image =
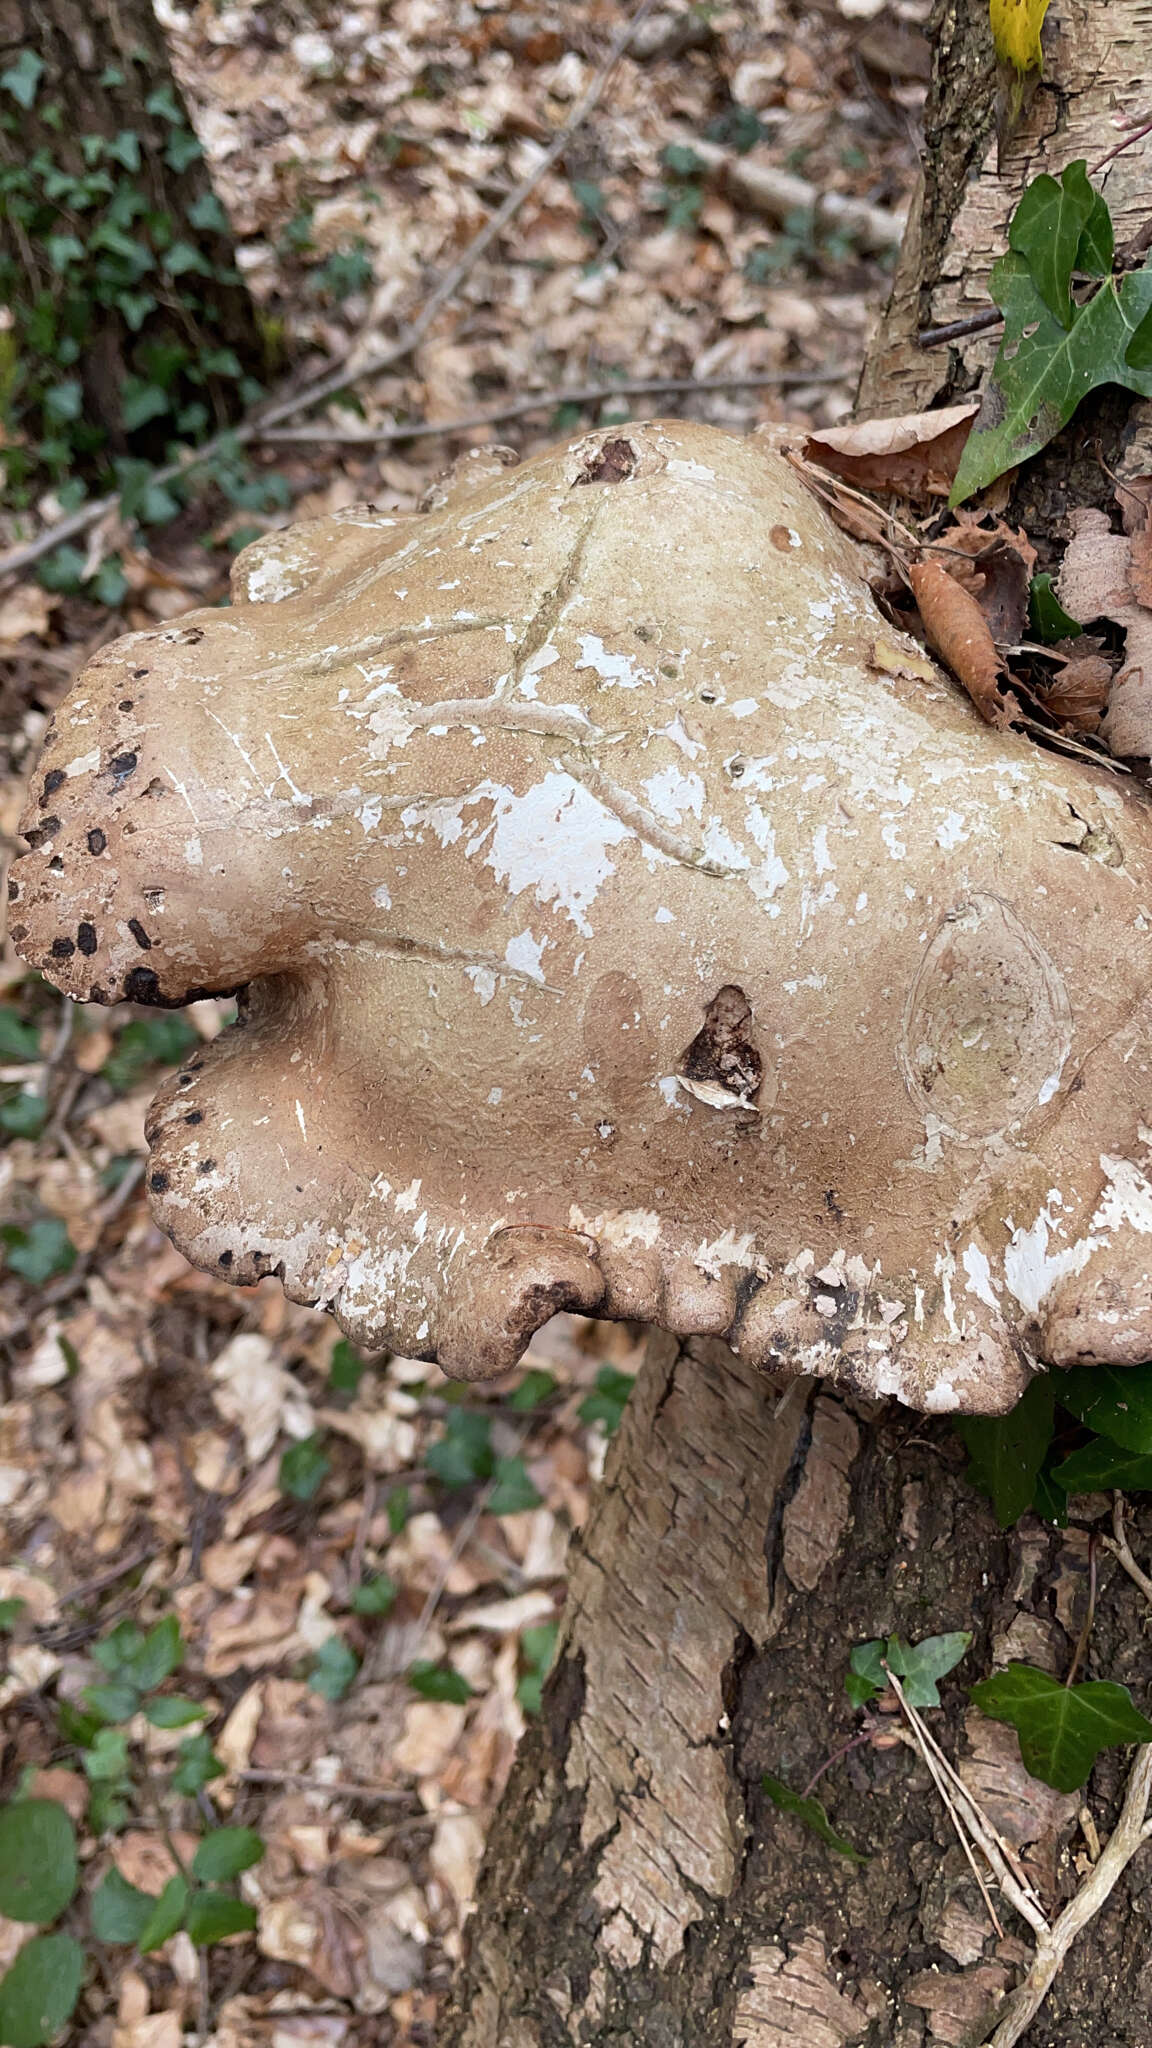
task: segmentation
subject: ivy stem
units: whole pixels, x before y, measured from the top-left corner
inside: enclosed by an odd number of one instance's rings
[[[800,1795],[804,1799],[809,1798],[823,1775],[836,1763],[853,1751],[867,1744],[875,1733],[876,1723],[870,1719],[865,1727],[828,1756],[818,1768]]]
[[[1071,1688],[1087,1647],[1094,1620],[1097,1592],[1097,1570],[1098,1538],[1096,1530],[1089,1534],[1088,1558],[1089,1570],[1089,1584],[1088,1605],[1084,1621],[1065,1681],[1065,1689]]]

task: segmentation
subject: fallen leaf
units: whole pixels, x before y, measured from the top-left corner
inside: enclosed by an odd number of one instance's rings
[[[916,501],[948,495],[972,422],[979,409],[979,400],[957,406],[891,418],[870,420],[825,430],[809,436],[804,445],[804,456],[860,488],[895,492]]]
[[[1132,595],[1141,606],[1152,609],[1152,475],[1139,475],[1125,480],[1118,488],[1116,495],[1120,506],[1124,531],[1131,543],[1128,578]]]
[[[993,640],[998,643],[1014,643],[1022,637],[1028,615],[1030,586],[1037,556],[1023,529],[1013,529],[997,518],[991,529],[962,516],[939,536],[930,552],[939,557],[950,575],[976,599],[987,620]]]
[[[1072,730],[1090,734],[1097,732],[1111,692],[1114,671],[1111,663],[1101,653],[1072,654],[1043,693],[1044,707],[1055,720]]]
[[[46,591],[38,583],[17,584],[0,601],[0,646],[10,652],[19,641],[27,637],[45,638],[49,629],[52,611],[59,603],[59,597]]]
[[[995,646],[988,624],[977,600],[959,586],[937,561],[925,561],[910,565],[909,574],[929,642],[960,681],[987,722],[998,729],[1007,729],[1013,722],[1013,698],[1001,686],[1009,680],[1007,670]]]
[[[1152,756],[1152,612],[1135,599],[1131,583],[1133,539],[1125,533],[1113,533],[1108,513],[1096,508],[1078,508],[1070,514],[1071,535],[1058,578],[1060,604],[1074,617],[1085,622],[1107,617],[1126,631],[1125,662],[1113,680],[1106,713],[1099,730],[1115,756],[1145,758]]]

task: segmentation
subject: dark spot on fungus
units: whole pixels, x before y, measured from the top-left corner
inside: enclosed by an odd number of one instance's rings
[[[621,484],[636,473],[637,451],[622,434],[610,441],[604,441],[576,479],[577,484]]]
[[[9,935],[13,942],[17,944],[27,936],[27,928],[23,924],[10,926]]]
[[[115,756],[110,763],[111,771],[117,783],[125,781],[134,771],[138,764],[138,756],[134,751],[128,750]]]
[[[134,701],[130,698],[126,698],[119,701],[118,705],[118,709],[123,712],[130,711],[133,707]]]
[[[139,920],[131,917],[128,921],[128,929],[139,947],[143,950],[151,950],[152,942]]]
[[[67,937],[61,936],[53,940],[51,947],[51,956],[55,959],[61,960],[70,958],[74,954],[76,949],[74,941]]]
[[[722,987],[707,1008],[704,1025],[685,1051],[679,1070],[683,1079],[720,1090],[733,1098],[750,1101],[760,1088],[764,1064],[751,1036],[752,1011],[743,989],[731,984]]]
[[[214,1172],[216,1169],[216,1163],[214,1159],[209,1158],[199,1163],[197,1170],[199,1174],[204,1175]]]
[[[200,1110],[194,1110],[185,1114],[184,1120],[187,1125],[197,1125],[203,1121],[203,1112]]]
[[[218,1257],[218,1264],[222,1267],[227,1268],[231,1266],[233,1262],[234,1255],[231,1250],[224,1250]]]
[[[51,769],[45,777],[41,799],[42,804],[47,803],[51,797],[64,783],[67,779],[63,770],[59,769]]]
[[[178,644],[190,646],[197,645],[204,637],[204,629],[197,627],[190,627],[179,632],[175,637]]]
[[[99,855],[105,850],[107,843],[106,834],[99,828],[94,828],[87,833],[87,843],[89,851],[94,855]]]
[[[194,1079],[193,1075],[186,1072],[182,1072],[177,1077],[177,1084],[182,1088],[188,1087],[193,1085]]]
[[[20,884],[15,878],[10,876],[7,883],[8,901],[15,902],[19,900],[20,894]]]
[[[77,942],[81,953],[86,956],[92,956],[97,950],[97,935],[94,923],[89,920],[84,920],[78,925]]]
[[[773,546],[779,551],[787,553],[791,551],[794,546],[799,546],[799,536],[793,534],[792,530],[781,523],[771,528],[769,537]]]
[[[63,873],[63,863],[62,859],[59,855],[55,855],[49,862],[49,872],[58,875]]]
[[[150,1175],[148,1184],[151,1191],[157,1193],[164,1193],[170,1188],[170,1177],[164,1170],[157,1170]]]
[[[60,829],[60,820],[55,816],[51,816],[24,834],[25,838],[30,849],[35,850],[47,841],[51,840]]]
[[[159,979],[155,971],[142,967],[135,967],[124,979],[124,999],[144,1005],[157,1004],[159,986]]]

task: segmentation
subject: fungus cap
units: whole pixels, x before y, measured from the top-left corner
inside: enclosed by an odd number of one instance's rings
[[[355,1341],[432,1359],[465,1378],[502,1372],[558,1308],[723,1336],[740,1354],[934,1410],[999,1411],[1013,1404],[1037,1361],[1130,1361],[1152,1350],[1148,906],[1152,832],[1141,796],[1105,773],[991,730],[878,614],[851,547],[785,464],[759,444],[695,424],[658,422],[598,432],[515,469],[503,452],[476,454],[410,518],[357,507],[261,538],[237,558],[231,609],[198,611],[100,650],[51,722],[13,882],[13,935],[26,957],[76,998],[177,1004],[203,993],[244,988],[240,1021],[164,1084],[149,1116],[150,1195],[157,1218],[192,1262],[241,1283],[275,1270],[293,1298],[330,1307]]]

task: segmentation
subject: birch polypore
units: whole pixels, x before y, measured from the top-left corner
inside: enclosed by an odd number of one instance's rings
[[[100,650],[54,718],[24,826],[30,845],[13,878],[13,936],[28,958],[76,998],[169,1003],[245,985],[241,1020],[164,1085],[151,1112],[149,1186],[157,1218],[192,1262],[242,1283],[275,1270],[293,1298],[329,1306],[354,1340],[432,1358],[462,1376],[501,1372],[559,1307],[724,1336],[741,1355],[936,1410],[999,1411],[1016,1399],[1035,1360],[1130,1360],[1152,1350],[1152,1187],[1146,1177],[1152,825],[1133,784],[990,729],[909,641],[906,675],[845,540],[785,465],[759,445],[697,425],[657,423],[598,432],[518,469],[478,455],[422,514],[397,519],[363,506],[265,537],[237,558],[232,608],[200,611]]]

